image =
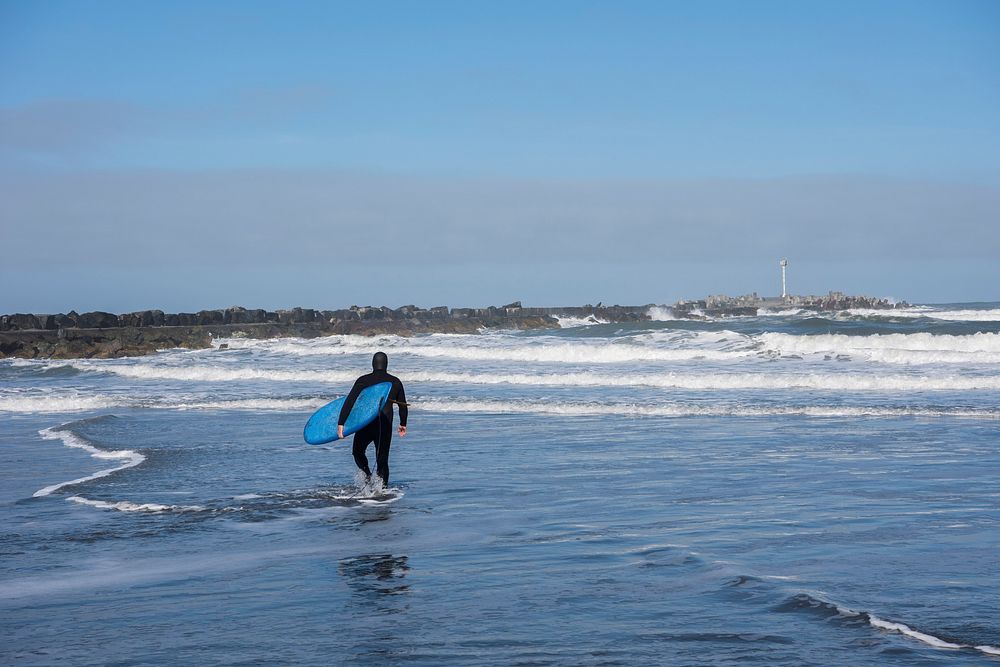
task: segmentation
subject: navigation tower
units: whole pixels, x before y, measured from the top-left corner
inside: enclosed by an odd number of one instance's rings
[[[780,260],[779,265],[781,269],[782,293],[782,298],[785,299],[787,298],[786,282],[786,268],[788,264],[787,259],[784,258]]]

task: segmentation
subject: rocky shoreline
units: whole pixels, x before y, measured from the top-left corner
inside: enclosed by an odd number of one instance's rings
[[[523,308],[519,301],[504,306],[483,308],[450,308],[443,306],[427,309],[409,305],[394,309],[384,307],[356,307],[333,311],[304,308],[270,311],[237,306],[225,309],[170,314],[155,310],[116,314],[99,311],[50,315],[18,314],[0,316],[0,358],[111,358],[143,355],[170,348],[205,349],[217,338],[242,337],[261,339],[284,337],[310,338],[340,334],[372,336],[390,334],[406,336],[424,333],[475,333],[485,329],[542,329],[559,327],[557,317],[594,318],[601,321],[616,322],[647,320],[649,306],[587,306],[556,308]]]

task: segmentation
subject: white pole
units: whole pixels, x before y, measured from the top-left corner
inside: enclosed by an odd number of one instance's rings
[[[779,263],[781,268],[782,286],[782,297],[783,299],[787,298],[786,281],[786,268],[788,263],[786,259],[782,259]]]

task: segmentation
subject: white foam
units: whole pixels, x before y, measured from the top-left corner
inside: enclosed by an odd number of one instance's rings
[[[926,316],[934,319],[968,321],[1000,322],[1000,309],[985,309],[979,310],[968,309],[964,310],[938,311],[927,312]]]
[[[953,321],[966,321],[989,322],[1000,321],[1000,309],[974,309],[940,310],[925,306],[923,307],[902,308],[889,310],[871,309],[849,309],[841,312],[848,315],[860,317],[877,317],[926,318]]]
[[[652,306],[647,311],[647,316],[654,321],[672,321],[677,319],[674,314],[673,310],[671,308],[663,306]]]
[[[288,381],[342,382],[356,379],[357,373],[353,371],[286,371],[244,367],[197,365],[171,366],[141,361],[132,363],[102,364],[94,362],[74,362],[73,366],[83,370],[109,373],[123,377],[138,379],[170,380],[200,382],[222,382],[259,380]]]
[[[157,513],[171,511],[178,512],[203,511],[205,508],[201,506],[189,506],[165,505],[154,503],[136,503],[125,501],[112,502],[90,499],[76,495],[67,499],[74,502],[102,509],[107,509],[126,512],[140,512]]]
[[[805,308],[797,308],[773,309],[759,308],[756,315],[760,317],[820,317],[839,320],[863,318],[892,318],[915,319],[924,318],[953,321],[988,322],[1000,321],[1000,309],[970,309],[942,310],[927,306],[914,306],[907,308],[875,309],[869,308],[853,308],[835,311],[821,311]],[[704,315],[701,311],[695,310],[691,314]]]
[[[793,374],[766,372],[720,373],[673,372],[619,373],[577,372],[555,373],[469,373],[413,370],[405,372],[404,382],[493,385],[623,387],[653,387],[695,390],[780,390],[801,389],[878,392],[907,391],[971,391],[1000,389],[1000,376],[944,375],[891,375],[852,373],[825,373]],[[230,382],[248,380],[330,383],[341,385],[352,383],[357,377],[356,371],[293,371],[207,366],[169,367],[138,364],[106,366],[105,370],[122,376],[149,379],[166,379],[199,382]]]
[[[118,471],[137,466],[145,460],[144,456],[131,450],[105,450],[95,447],[90,443],[72,432],[47,428],[38,432],[45,439],[61,439],[64,445],[85,450],[93,457],[98,459],[125,460],[125,464],[100,471],[91,475],[45,487],[35,492],[32,497],[39,497],[46,496],[64,487],[78,484],[107,476]]]
[[[787,317],[805,314],[813,315],[816,312],[812,311],[808,311],[801,308],[791,308],[789,309],[781,309],[777,310],[765,309],[758,309],[758,316],[764,317],[768,316],[779,317]]]
[[[429,336],[412,339],[390,336],[376,340],[354,340],[360,337],[340,336],[311,340],[252,341],[248,344],[276,353],[298,355],[338,355],[367,353],[377,346],[391,348],[394,353],[427,358],[442,358],[475,361],[505,361],[546,363],[609,364],[633,362],[679,362],[699,360],[734,361],[769,353],[789,355],[815,354],[852,355],[874,362],[909,364],[956,363],[963,364],[1000,363],[1000,334],[982,332],[965,335],[950,335],[921,333],[856,336],[840,334],[798,335],[770,332],[751,337],[731,332],[688,332],[668,331],[617,338],[594,338],[573,341],[551,336],[517,337],[497,334],[484,336]],[[86,367],[95,370],[109,368],[92,364]]]
[[[369,505],[377,505],[390,504],[396,502],[402,498],[403,494],[401,493],[389,497],[379,498],[358,498],[358,503]]]
[[[799,389],[876,392],[913,391],[967,391],[1000,389],[1000,377],[996,376],[928,375],[875,375],[836,373],[790,374],[756,373],[685,373],[607,374],[588,372],[549,374],[488,374],[433,372],[412,372],[406,374],[406,380],[416,382],[494,385],[501,384],[540,386],[653,387],[701,391],[722,390],[786,390]]]
[[[589,326],[597,324],[606,324],[610,322],[607,320],[601,319],[592,315],[584,318],[568,316],[554,316],[561,328],[571,328],[583,326]]]
[[[193,401],[187,402],[154,404],[146,407],[187,410],[214,410],[287,411],[299,411],[314,410],[327,403],[331,399],[235,399],[223,401]]]
[[[644,335],[620,338],[589,338],[585,340],[572,340],[551,336],[520,337],[501,334],[477,335],[439,335],[410,338],[391,336],[369,339],[356,336],[333,336],[317,339],[279,339],[272,341],[234,341],[234,345],[248,346],[265,351],[298,356],[368,354],[374,349],[388,349],[393,353],[433,359],[453,359],[475,361],[506,361],[552,363],[607,364],[633,362],[738,359],[758,354],[753,339],[733,332],[669,332],[655,337]],[[736,336],[741,344],[722,350],[711,348],[719,333],[724,333],[729,340]],[[93,370],[109,370],[108,364],[100,365],[91,362],[83,367]]]
[[[830,418],[845,417],[925,417],[929,418],[952,417],[987,419],[1000,419],[1000,410],[979,410],[890,407],[733,405],[665,404],[656,405],[642,404],[573,403],[518,401],[479,400],[460,401],[433,399],[415,401],[413,408],[421,411],[449,413],[521,414],[544,414],[568,416],[630,416],[653,417],[720,416],[743,416],[750,417],[773,416],[804,416]]]
[[[387,504],[398,501],[404,494],[401,489],[394,487],[385,487],[381,478],[376,475],[367,476],[359,470],[355,473],[354,484],[358,490],[355,494],[347,496],[340,496],[336,498],[355,500],[363,504]]]
[[[928,307],[919,306],[908,308],[877,309],[865,308],[853,308],[837,311],[830,313],[829,311],[815,314],[822,316],[833,316],[841,319],[845,316],[856,318],[860,317],[865,318],[871,317],[878,318],[884,318],[888,317],[913,319],[918,318],[928,317],[932,309]]]
[[[1000,363],[1000,334],[982,332],[966,335],[940,335],[923,332],[922,333],[855,336],[840,334],[796,335],[781,333],[763,333],[758,338],[766,350],[783,354],[822,354],[859,356],[871,361],[887,363],[924,364],[933,363],[958,363],[975,364]]]
[[[92,396],[35,398],[30,400],[20,398],[0,395],[0,412],[34,413],[49,414],[116,408],[135,408],[191,410],[305,411],[317,409],[333,398],[262,398],[258,399],[206,400],[191,399],[177,400],[96,394]]]
[[[898,407],[792,406],[715,405],[693,404],[571,403],[551,401],[532,401],[419,399],[410,400],[411,408],[430,412],[521,414],[659,416],[740,416],[795,415],[825,417],[962,417],[984,419],[1000,419],[1000,411],[983,409]],[[311,399],[236,399],[221,401],[142,401],[141,406],[150,409],[179,410],[209,410],[305,412],[319,408],[335,397],[331,396]],[[120,405],[127,406],[128,401],[122,401]]]
[[[119,406],[120,402],[107,396],[70,394],[31,395],[5,394],[0,396],[0,412],[29,413],[62,413],[104,409]]]

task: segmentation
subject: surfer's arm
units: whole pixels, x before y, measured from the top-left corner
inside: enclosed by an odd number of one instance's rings
[[[338,427],[342,427],[346,422],[362,389],[360,379],[355,382],[342,407],[338,421]]]
[[[405,430],[407,421],[408,411],[405,394],[402,383],[399,383],[399,390],[395,401],[397,405],[399,414],[400,426]]]

